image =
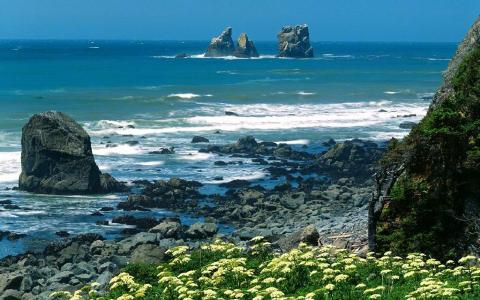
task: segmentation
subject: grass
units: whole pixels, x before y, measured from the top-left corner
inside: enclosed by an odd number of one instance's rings
[[[252,299],[257,300],[278,299],[301,299],[305,300],[324,299],[463,299],[480,299],[480,260],[473,256],[467,256],[456,262],[448,261],[444,264],[439,261],[418,253],[413,253],[404,258],[395,256],[389,251],[380,256],[370,253],[364,258],[331,246],[313,247],[303,244],[287,253],[275,254],[268,243],[261,236],[252,240],[249,247],[244,248],[219,240],[191,251],[186,245],[170,249],[168,253],[171,257],[168,262],[157,266],[147,265],[130,265],[110,282],[107,292],[103,294],[97,291],[99,285],[94,283],[86,286],[75,293],[59,292],[54,293],[54,297],[74,300],[81,299],[116,299],[120,300],[137,299],[182,299],[186,300],[205,299]]]

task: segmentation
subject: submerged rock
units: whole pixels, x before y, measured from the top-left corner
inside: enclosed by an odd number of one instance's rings
[[[279,57],[309,58],[314,57],[313,49],[310,44],[309,37],[309,31],[307,25],[298,25],[294,26],[284,26],[277,36],[279,44]]]
[[[84,129],[70,117],[60,112],[51,111],[33,115],[22,130],[22,153],[21,157],[22,171],[19,181],[19,188],[29,192],[53,194],[86,194],[106,192],[123,191],[126,187],[107,174],[102,174],[95,162],[92,152],[90,138]]]
[[[209,141],[210,140],[206,138],[201,136],[194,136],[192,139],[191,143],[208,143]]]
[[[234,56],[244,58],[254,57],[258,57],[259,55],[256,48],[255,47],[253,41],[250,41],[246,33],[241,33],[237,41],[237,47],[234,53]]]
[[[205,57],[219,57],[233,55],[235,48],[234,43],[232,39],[232,27],[227,27],[220,35],[220,36],[212,38],[210,45],[209,45],[205,54]]]

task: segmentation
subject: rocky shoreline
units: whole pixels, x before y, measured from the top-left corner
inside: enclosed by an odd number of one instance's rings
[[[317,153],[294,149],[288,145],[269,142],[258,142],[253,136],[247,136],[230,145],[208,145],[199,152],[215,153],[223,157],[250,159],[252,164],[262,165],[272,180],[277,180],[278,184],[269,188],[243,180],[234,180],[220,185],[227,191],[222,194],[204,194],[200,192],[202,183],[175,178],[165,181],[136,181],[129,196],[127,200],[118,203],[117,207],[106,207],[95,213],[101,216],[103,210],[117,210],[125,212],[123,216],[115,218],[110,222],[131,225],[124,233],[128,236],[120,240],[105,240],[102,236],[91,233],[61,239],[50,245],[42,252],[25,254],[0,260],[0,292],[9,297],[0,299],[47,299],[52,290],[74,290],[91,281],[106,285],[113,275],[130,262],[147,263],[160,263],[167,258],[165,252],[171,246],[185,244],[195,247],[209,240],[220,237],[243,243],[258,235],[265,236],[280,251],[290,249],[304,234],[322,244],[332,244],[361,253],[367,252],[367,204],[374,187],[372,176],[384,148],[373,142],[354,140],[337,143],[332,140],[325,144],[325,151]],[[204,217],[204,222],[186,226],[177,218],[160,219],[136,217],[129,213],[161,208],[180,213],[187,213]],[[220,234],[217,226],[221,224],[227,224],[235,228],[234,232]],[[99,225],[110,225],[108,221],[99,221]],[[215,164],[228,163],[218,160]]]

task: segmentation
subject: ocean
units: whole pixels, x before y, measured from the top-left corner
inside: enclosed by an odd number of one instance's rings
[[[97,232],[109,238],[118,237],[123,226],[101,226],[94,223],[100,218],[89,215],[102,206],[113,206],[127,195],[67,196],[34,195],[5,189],[16,186],[20,172],[21,128],[32,114],[49,110],[65,112],[83,125],[92,138],[93,151],[100,169],[123,181],[165,179],[175,176],[204,183],[203,193],[223,192],[214,177],[223,176],[223,182],[235,179],[248,179],[268,184],[261,166],[253,165],[246,160],[242,165],[217,166],[213,164],[219,156],[198,152],[204,145],[191,143],[192,136],[199,135],[209,138],[212,144],[232,143],[241,136],[254,135],[258,140],[289,143],[295,147],[307,146],[308,151],[317,152],[323,150],[321,143],[331,138],[339,141],[356,138],[385,141],[392,137],[401,138],[409,131],[398,127],[403,120],[417,122],[426,112],[433,94],[441,82],[441,76],[456,48],[455,43],[362,43],[330,42],[313,43],[316,57],[312,59],[276,59],[276,42],[256,42],[261,57],[252,59],[225,58],[204,58],[202,54],[209,42],[190,41],[0,41],[0,200],[10,200],[22,209],[0,210],[0,229],[27,234],[26,238],[16,241],[0,240],[0,257],[29,250],[37,250],[56,237],[55,231],[65,230],[71,233]],[[171,211],[156,210],[142,213],[157,217],[177,215]],[[176,149],[173,155],[149,154],[149,152],[170,147]],[[186,225],[201,219],[198,215],[180,215]],[[178,53],[186,53],[192,56],[185,59],[174,59]],[[107,212],[107,219],[123,212]],[[107,142],[115,143],[117,147],[106,147]],[[220,230],[234,230],[226,224]],[[225,111],[233,112],[239,116],[226,115]]]

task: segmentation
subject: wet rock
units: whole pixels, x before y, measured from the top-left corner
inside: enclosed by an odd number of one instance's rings
[[[10,289],[5,291],[0,295],[0,300],[22,300],[22,297],[23,293],[19,291]]]
[[[179,219],[169,218],[167,218],[154,227],[149,230],[149,232],[153,233],[157,233],[163,238],[180,238],[182,234],[182,226]]]
[[[55,234],[60,237],[65,238],[65,237],[69,237],[71,235],[66,231],[57,231]]]
[[[134,146],[139,145],[139,141],[134,140],[132,141],[126,141],[124,144],[131,146]]]
[[[170,147],[172,148],[159,148],[161,149],[157,151],[150,151],[149,154],[173,154],[175,153],[174,148],[175,147]]]
[[[8,205],[12,204],[12,201],[10,200],[0,200],[0,205]]]
[[[150,244],[145,244],[137,247],[133,252],[131,258],[131,263],[135,263],[158,264],[165,261],[166,257],[165,253],[168,249],[165,247],[160,247],[156,245]]]
[[[211,237],[215,235],[218,231],[218,227],[213,223],[196,223],[192,225],[191,225],[186,232],[186,234],[189,238],[196,239],[201,239]]]
[[[400,123],[399,127],[403,129],[411,129],[417,125],[417,123],[415,122],[409,121],[405,121]]]
[[[282,251],[286,252],[292,249],[297,247],[302,242],[314,246],[319,246],[319,238],[320,236],[317,230],[315,225],[311,224],[303,229],[293,233],[285,236],[281,238],[277,241],[278,246],[280,247]]]
[[[246,33],[241,33],[237,41],[237,47],[234,53],[234,56],[244,58],[254,57],[258,57],[259,55],[256,48],[255,47],[253,41],[250,41]]]
[[[19,189],[31,192],[51,194],[87,194],[103,192],[113,192],[113,190],[105,190],[101,180],[101,173],[96,164],[92,152],[90,138],[84,129],[74,120],[63,113],[52,111],[33,115],[22,130],[22,171],[19,181]]]
[[[142,217],[138,218],[130,215],[124,215],[126,216],[121,216],[115,217],[112,219],[112,223],[116,223],[129,225],[133,225],[140,229],[149,229],[154,227],[160,223],[157,219],[149,217]]]
[[[246,188],[246,187],[250,186],[250,182],[246,180],[243,180],[237,179],[232,181],[220,184],[221,187],[224,187],[230,189]]]
[[[5,210],[6,209],[12,210],[16,209],[20,209],[21,208],[17,205],[11,204],[7,204],[3,206]]]
[[[240,116],[236,113],[231,111],[225,111],[225,115],[230,116]]]
[[[209,141],[210,140],[206,138],[201,136],[194,136],[192,139],[191,143],[208,143]]]
[[[335,145],[336,143],[337,142],[333,139],[331,138],[327,141],[322,143],[323,146],[331,148],[329,147],[331,147]]]
[[[280,199],[280,203],[285,207],[289,209],[295,209],[297,208],[305,202],[305,193],[303,192],[299,192],[295,193],[290,193],[285,195]]]
[[[205,57],[220,57],[233,55],[234,51],[235,51],[235,47],[234,43],[232,39],[232,28],[228,27],[217,37],[213,37],[209,45],[205,54]]]
[[[277,36],[278,38],[279,57],[309,58],[314,57],[313,49],[310,44],[309,37],[309,31],[307,25],[299,25],[295,26],[284,26]]]

